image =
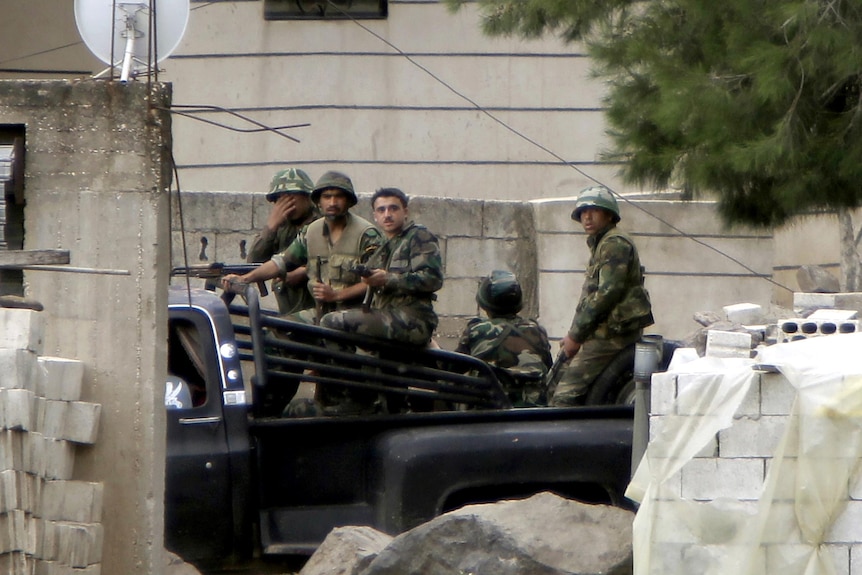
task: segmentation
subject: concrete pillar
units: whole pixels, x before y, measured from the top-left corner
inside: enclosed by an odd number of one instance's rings
[[[98,443],[78,450],[73,477],[104,484],[104,539],[102,572],[129,575],[162,573],[164,445],[163,401],[166,359],[169,242],[170,116],[161,109],[170,105],[170,85],[153,85],[149,94],[146,82],[114,83],[103,81],[0,81],[0,124],[24,124],[26,140],[25,193],[25,249],[60,248],[70,250],[72,267],[103,271],[96,273],[33,271],[25,272],[25,295],[44,304],[46,317],[45,354],[80,360],[84,366],[82,400],[103,405]]]

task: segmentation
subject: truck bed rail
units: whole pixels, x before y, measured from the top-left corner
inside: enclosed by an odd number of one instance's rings
[[[404,405],[404,398],[414,398],[423,402],[478,409],[510,409],[511,404],[492,367],[486,363],[470,356],[444,350],[424,348],[339,331],[292,321],[275,316],[261,309],[257,290],[249,285],[243,294],[248,305],[230,304],[229,309],[234,321],[240,360],[254,361],[255,373],[251,380],[255,394],[261,394],[273,386],[297,384],[301,381],[325,385],[337,385],[378,392],[396,400],[390,405]]]

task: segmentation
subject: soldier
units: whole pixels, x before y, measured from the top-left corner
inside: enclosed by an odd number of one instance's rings
[[[289,268],[304,269],[308,282],[308,288],[316,303],[315,309],[307,309],[292,315],[291,319],[311,323],[317,321],[325,312],[361,305],[366,289],[358,275],[352,271],[358,263],[364,262],[379,246],[382,240],[380,233],[371,223],[349,211],[358,201],[350,178],[341,172],[327,171],[318,181],[311,194],[311,201],[318,205],[324,217],[316,220],[304,228],[287,248],[253,271],[242,276],[228,275],[223,278],[223,284],[238,280],[247,283],[266,280],[286,273]]]
[[[552,362],[548,337],[545,329],[536,322],[517,315],[522,307],[523,299],[521,287],[514,274],[508,271],[496,270],[482,280],[476,294],[476,301],[487,314],[488,319],[474,318],[469,321],[461,337],[456,351],[476,357],[504,371],[507,376],[502,378],[504,388],[515,407],[545,406],[546,400],[543,383]]]
[[[567,406],[583,404],[590,386],[617,354],[640,339],[644,327],[654,324],[649,296],[644,286],[643,270],[633,240],[615,227],[621,218],[617,202],[610,190],[602,185],[584,189],[578,196],[571,218],[580,223],[588,235],[587,244],[591,253],[580,298],[571,327],[561,342],[562,351],[571,358],[550,401],[551,406]]]
[[[306,172],[300,169],[290,168],[278,172],[273,178],[266,198],[271,204],[271,209],[264,227],[253,240],[246,260],[251,263],[265,262],[288,247],[303,227],[322,216],[310,197],[314,184]],[[314,300],[307,288],[307,275],[305,267],[301,266],[273,279],[271,287],[277,301],[279,313],[283,315],[296,313],[302,310],[314,307]]]
[[[353,309],[328,313],[321,322],[322,326],[375,337],[386,338],[420,346],[428,345],[438,321],[433,308],[436,293],[443,285],[442,261],[437,239],[427,228],[409,221],[408,197],[398,188],[381,188],[371,197],[375,221],[386,237],[386,241],[367,261],[370,274],[362,279],[363,284],[373,289],[374,297],[370,310]]]

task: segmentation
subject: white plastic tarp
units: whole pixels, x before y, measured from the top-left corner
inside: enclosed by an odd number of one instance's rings
[[[747,575],[832,575],[836,573],[835,554],[822,544],[830,541],[828,533],[845,508],[862,453],[862,334],[824,336],[762,348],[755,360],[701,358],[654,377],[672,377],[689,374],[657,436],[652,440],[626,494],[640,504],[634,523],[635,575],[688,575],[692,573]],[[685,500],[681,495],[678,472],[711,442],[720,430],[730,427],[740,405],[758,379],[754,363],[775,366],[797,391],[783,436],[772,458],[766,461],[768,471],[758,501],[743,501],[725,498],[708,501]]]

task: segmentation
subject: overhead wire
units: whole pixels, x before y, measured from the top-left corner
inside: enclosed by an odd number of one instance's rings
[[[754,269],[735,257],[694,236],[627,197],[546,146],[505,122],[488,109],[454,87],[393,43],[365,25],[331,0],[326,0],[327,4],[363,30],[396,52],[407,61],[478,111],[509,132],[552,157],[561,164],[569,167],[590,181],[604,186],[620,200],[661,223],[680,235],[731,261],[753,275],[789,292],[793,290],[768,276]],[[173,105],[166,111],[221,128],[240,133],[271,132],[299,143],[299,139],[284,133],[280,130],[310,126],[306,123],[281,126],[269,126],[233,110],[217,106],[203,105]],[[206,111],[224,112],[256,126],[252,129],[242,129],[219,122],[198,117],[194,114]],[[0,65],[14,61],[44,54],[74,46],[82,42],[78,41],[60,46],[1,61]],[[210,2],[191,8],[195,10],[210,6],[219,2]],[[177,169],[172,156],[171,160],[176,174]],[[188,107],[188,111],[180,110]]]
[[[362,23],[331,0],[326,0],[327,4],[339,12],[365,31],[395,51],[416,67],[454,94],[467,102],[477,110],[508,131],[551,156],[562,164],[571,168],[587,179],[599,185],[606,187],[613,195],[663,224],[679,234],[733,262],[752,274],[756,277],[763,279],[780,288],[792,293],[793,290],[768,276],[755,270],[737,258],[695,237],[623,195],[544,145],[511,126],[474,100],[455,88],[394,44]]]

